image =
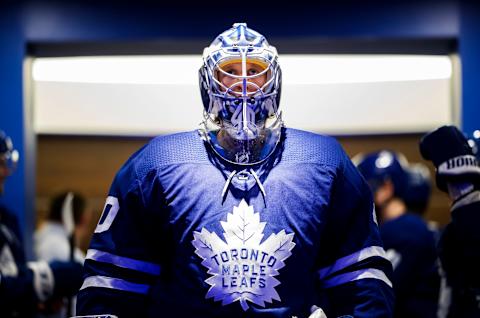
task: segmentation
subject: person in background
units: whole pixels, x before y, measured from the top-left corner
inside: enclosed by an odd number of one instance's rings
[[[81,283],[82,271],[82,265],[76,262],[26,262],[21,234],[15,214],[8,208],[0,203],[0,317],[31,317],[40,311],[45,303],[54,298],[73,295],[78,289]],[[14,171],[19,158],[18,152],[14,149],[12,141],[4,132],[0,130],[0,196],[4,193],[6,180]]]
[[[34,249],[37,259],[47,261],[75,261],[83,264],[85,256],[84,252],[78,246],[78,242],[84,237],[88,227],[90,214],[87,210],[85,198],[81,194],[69,191],[57,194],[51,201],[50,208],[45,221],[40,226],[34,235]],[[75,298],[71,299],[57,299],[55,305],[50,306],[52,313],[43,317],[66,317],[75,314]]]
[[[46,218],[34,235],[34,248],[37,258],[48,261],[55,260],[69,260],[71,253],[71,244],[72,238],[74,243],[79,242],[85,235],[90,219],[91,214],[87,210],[85,198],[80,194],[75,192],[68,191],[57,194],[51,201],[49,211]],[[78,247],[78,244],[74,244],[74,250],[73,254],[76,261],[83,263],[86,254]],[[73,221],[73,231],[68,229],[69,225],[65,224]],[[72,214],[69,217],[68,213]]]
[[[437,264],[437,256],[434,235],[420,215],[426,206],[425,198],[420,191],[429,193],[429,189],[421,181],[414,168],[410,167],[405,157],[401,154],[386,150],[358,155],[352,159],[356,164],[358,169],[365,178],[372,189],[381,235],[387,254],[393,265],[393,285],[396,297],[395,312],[395,317],[425,318],[436,317],[440,284],[440,279]],[[411,191],[417,191],[414,196]]]
[[[480,168],[479,161],[475,156],[473,146],[456,126],[443,126],[424,135],[419,143],[420,151],[424,159],[431,161],[436,169],[436,184],[440,190],[447,193],[451,199],[451,220],[443,232],[439,244],[439,256],[449,284],[452,290],[451,302],[448,314],[449,318],[467,318],[480,317],[480,181]]]
[[[419,216],[424,217],[430,197],[432,188],[432,180],[430,171],[426,165],[422,163],[415,163],[409,165],[407,169],[408,177],[408,191],[405,200],[409,210],[413,213],[417,213]],[[437,314],[437,318],[447,318],[449,309],[451,302],[451,288],[448,284],[444,270],[439,259],[437,260],[440,278],[440,287]],[[438,255],[438,246],[443,229],[444,230],[443,226],[432,220],[425,220],[430,231],[433,233]]]
[[[426,165],[422,163],[410,163],[405,169],[407,176],[407,190],[405,194],[405,203],[407,207],[410,212],[415,213],[423,217],[427,209],[431,194],[432,188],[432,183],[430,171]]]
[[[475,130],[468,140],[468,142],[469,146],[472,148],[472,152],[476,157],[478,162],[479,159],[480,161],[480,130]]]

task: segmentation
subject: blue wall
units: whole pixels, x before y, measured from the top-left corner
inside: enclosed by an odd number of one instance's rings
[[[25,225],[24,215],[26,198],[25,193],[26,184],[25,179],[24,159],[22,156],[24,152],[23,98],[22,85],[23,60],[25,53],[25,42],[23,34],[19,8],[12,6],[0,8],[0,122],[0,128],[12,137],[15,147],[20,153],[20,161],[17,170],[14,175],[7,179],[5,195],[0,200],[8,205],[12,210],[20,215],[20,224],[23,229]]]
[[[25,56],[27,44],[44,43],[62,43],[119,41],[117,42],[183,39],[211,39],[234,22],[245,22],[268,37],[283,38],[314,37],[325,39],[331,38],[402,39],[424,39],[455,38],[459,40],[463,71],[463,128],[468,133],[479,127],[480,112],[477,100],[480,48],[480,39],[476,33],[480,28],[478,9],[453,1],[438,1],[412,1],[337,1],[333,3],[312,5],[300,4],[262,8],[258,5],[248,5],[240,11],[240,5],[226,7],[213,1],[210,5],[196,6],[187,5],[167,6],[147,1],[124,2],[120,1],[32,1],[26,2],[12,1],[8,4],[0,4],[0,126],[10,134],[21,154],[25,153],[24,145],[33,137],[25,128],[22,93],[22,61]],[[29,230],[33,223],[24,215],[33,216],[33,210],[26,193],[32,193],[35,185],[31,175],[25,181],[25,171],[29,170],[22,159],[16,174],[9,179],[4,200],[20,214],[22,224]]]
[[[468,1],[462,4],[461,11],[461,23],[459,45],[459,52],[461,57],[462,69],[462,125],[463,131],[467,133],[471,136],[473,131],[480,128],[480,6],[473,4]]]
[[[25,35],[28,41],[65,41],[86,40],[90,41],[195,37],[211,38],[235,22],[244,21],[269,37],[288,36],[358,37],[456,37],[459,29],[458,6],[454,1],[420,1],[416,4],[405,1],[339,1],[335,4],[300,5],[274,6],[264,9],[259,6],[247,7],[239,11],[239,6],[227,7],[217,4],[198,6],[165,6],[153,1],[131,1],[134,5],[126,1],[94,1],[83,2],[70,0],[56,3],[51,1],[37,1],[24,5],[24,14],[23,25]]]

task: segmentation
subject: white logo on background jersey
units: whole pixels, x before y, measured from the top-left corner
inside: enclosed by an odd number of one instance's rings
[[[238,206],[233,208],[233,213],[228,213],[226,222],[221,221],[225,242],[214,232],[210,232],[204,228],[199,232],[194,232],[194,239],[192,243],[196,249],[195,253],[203,259],[202,265],[206,267],[211,275],[206,281],[210,286],[205,298],[212,298],[216,301],[222,301],[222,306],[239,301],[244,311],[249,307],[247,301],[254,303],[265,308],[265,302],[271,303],[273,299],[282,301],[275,289],[280,283],[275,277],[279,274],[278,270],[286,265],[284,261],[291,255],[291,251],[295,245],[293,241],[294,233],[288,234],[283,230],[276,234],[273,233],[261,243],[266,222],[260,222],[260,214],[255,212],[243,199]]]
[[[398,266],[400,263],[402,259],[402,255],[394,249],[388,249],[386,252],[386,257],[392,264],[393,270],[395,270]]]
[[[2,249],[0,253],[0,268],[1,274],[5,276],[16,277],[18,274],[18,268],[12,253],[11,250],[8,245],[5,244]]]

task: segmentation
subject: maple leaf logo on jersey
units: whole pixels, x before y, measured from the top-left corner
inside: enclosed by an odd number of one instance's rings
[[[212,298],[216,301],[222,301],[222,305],[226,305],[238,300],[245,311],[249,308],[247,301],[254,303],[265,308],[265,301],[270,303],[274,300],[281,301],[280,297],[275,289],[280,283],[275,277],[279,274],[278,270],[285,266],[285,260],[291,255],[291,251],[295,245],[293,241],[294,233],[288,234],[283,230],[276,234],[272,233],[267,239],[262,242],[263,234],[266,222],[260,222],[260,214],[255,212],[243,199],[238,206],[233,208],[233,213],[228,213],[226,222],[220,221],[224,231],[225,242],[214,232],[210,232],[204,228],[199,232],[195,231],[192,243],[196,249],[195,253],[203,259],[202,265],[209,269],[207,273],[213,275],[204,281],[211,286],[207,293],[205,298]]]

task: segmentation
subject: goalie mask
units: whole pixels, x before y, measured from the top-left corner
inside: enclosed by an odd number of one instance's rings
[[[219,35],[203,53],[203,64],[199,72],[200,89],[204,108],[204,134],[216,153],[228,161],[236,164],[245,165],[255,164],[263,161],[273,152],[280,139],[282,122],[278,109],[281,87],[281,71],[277,60],[278,56],[275,48],[269,45],[264,36],[249,28],[243,23],[237,23],[230,29]]]

